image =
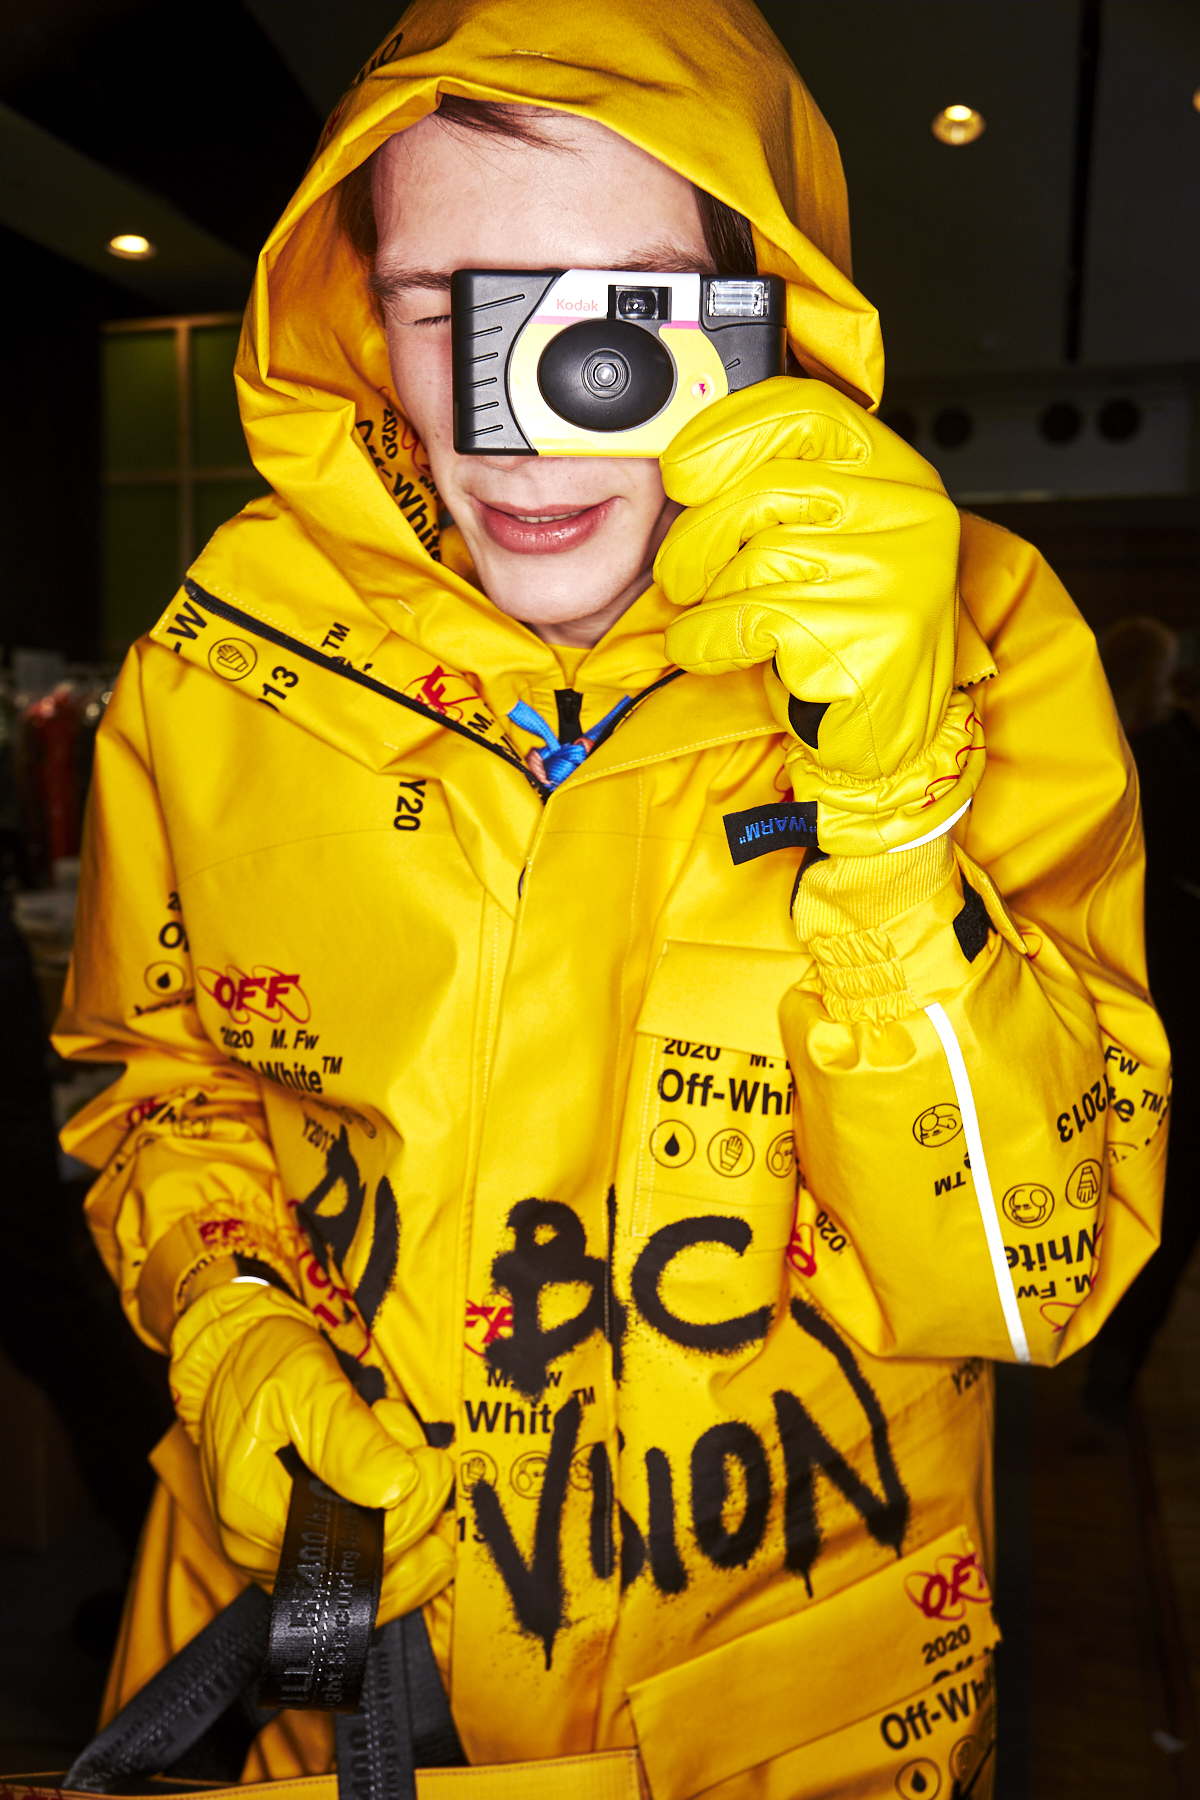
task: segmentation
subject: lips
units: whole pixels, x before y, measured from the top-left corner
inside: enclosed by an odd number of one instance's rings
[[[616,502],[613,498],[584,508],[542,508],[524,512],[498,508],[473,497],[472,502],[487,534],[497,546],[512,553],[523,555],[542,555],[562,553],[574,549],[591,537],[609,515]]]

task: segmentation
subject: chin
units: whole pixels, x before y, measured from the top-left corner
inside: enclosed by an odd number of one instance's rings
[[[604,554],[602,546],[593,542],[575,552],[566,551],[550,557],[543,555],[498,555],[483,547],[475,565],[485,591],[501,610],[532,625],[563,623],[585,618],[611,605],[635,580],[642,561],[636,557],[620,558]]]
[[[613,592],[610,583],[596,593],[581,592],[576,586],[569,597],[543,599],[530,595],[527,584],[509,589],[506,584],[505,590],[485,589],[499,610],[535,630],[558,626],[578,624],[603,612],[615,602],[621,590]]]

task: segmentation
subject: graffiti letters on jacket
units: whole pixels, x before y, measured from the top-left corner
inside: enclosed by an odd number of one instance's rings
[[[683,1349],[706,1356],[729,1356],[764,1341],[775,1320],[771,1306],[715,1321],[695,1322],[677,1315],[662,1298],[663,1277],[676,1256],[699,1244],[721,1244],[740,1256],[752,1242],[752,1227],[740,1217],[703,1214],[664,1226],[649,1237],[633,1265],[628,1305],[613,1290],[611,1259],[589,1254],[582,1221],[562,1202],[530,1198],[517,1203],[507,1217],[515,1242],[492,1263],[494,1289],[508,1298],[510,1319],[499,1308],[473,1308],[490,1316],[482,1353],[492,1385],[510,1387],[532,1403],[527,1409],[499,1400],[467,1405],[475,1528],[504,1581],[519,1628],[540,1640],[548,1667],[568,1606],[562,1547],[564,1512],[572,1485],[590,1488],[589,1557],[596,1579],[619,1578],[622,1589],[644,1577],[666,1598],[684,1591],[689,1581],[685,1550],[719,1570],[743,1569],[762,1551],[812,1590],[812,1572],[823,1543],[815,1489],[820,1475],[841,1493],[875,1541],[900,1555],[909,1517],[909,1500],[895,1464],[883,1409],[846,1343],[819,1312],[799,1296],[790,1301],[789,1322],[833,1361],[862,1421],[861,1440],[871,1444],[878,1491],[829,1438],[797,1394],[780,1387],[770,1395],[770,1424],[722,1417],[700,1431],[683,1461],[652,1445],[643,1452],[645,1527],[623,1501],[605,1442],[579,1446],[592,1388],[557,1399],[558,1372],[549,1366],[596,1335],[609,1340],[615,1378],[620,1381],[633,1318]],[[474,1448],[483,1434],[499,1452],[498,1433],[527,1435],[541,1434],[541,1448],[521,1454],[507,1484],[522,1496],[516,1470],[536,1461],[537,1515],[530,1554],[522,1553],[491,1451]],[[568,1320],[543,1324],[545,1290],[565,1285],[581,1296],[582,1304]],[[609,1192],[610,1245],[617,1201]]]
[[[911,1512],[880,1402],[844,1339],[810,1302],[793,1295],[781,1320],[772,1306],[701,1323],[678,1315],[663,1298],[664,1279],[674,1259],[698,1244],[718,1244],[740,1256],[751,1246],[753,1229],[742,1217],[707,1214],[673,1222],[650,1234],[633,1264],[628,1300],[615,1292],[611,1248],[616,1238],[617,1197],[610,1188],[606,1205],[608,1255],[590,1253],[584,1224],[570,1205],[533,1196],[515,1203],[506,1218],[512,1241],[491,1264],[495,1302],[468,1304],[468,1345],[485,1364],[487,1386],[509,1391],[495,1399],[466,1400],[460,1486],[474,1513],[475,1533],[503,1579],[518,1628],[540,1641],[548,1667],[569,1606],[563,1555],[564,1514],[572,1488],[589,1493],[588,1560],[595,1580],[648,1581],[666,1598],[689,1586],[688,1558],[721,1570],[743,1569],[760,1553],[813,1591],[812,1574],[823,1544],[817,1497],[819,1477],[841,1493],[874,1541],[900,1556]],[[869,1444],[875,1473],[866,1478],[793,1390],[776,1388],[761,1419],[717,1418],[698,1432],[685,1457],[650,1445],[641,1457],[641,1502],[621,1491],[607,1442],[581,1442],[595,1387],[563,1392],[561,1361],[594,1337],[608,1343],[614,1380],[621,1381],[634,1320],[674,1345],[703,1357],[730,1357],[761,1344],[775,1325],[800,1333],[794,1365],[801,1368],[814,1352],[830,1360],[856,1419],[855,1448]],[[401,1229],[396,1197],[385,1175],[370,1195],[345,1129],[319,1133],[325,1172],[296,1209],[332,1298],[353,1302],[369,1334],[397,1270]],[[337,1283],[359,1231],[370,1234],[362,1275],[352,1290]],[[544,1302],[550,1290],[567,1287],[580,1299],[572,1315],[548,1324]],[[519,1502],[537,1501],[532,1547],[523,1552],[524,1514],[516,1530],[509,1489]]]
[[[367,1187],[350,1147],[348,1130],[344,1124],[335,1139],[327,1139],[325,1172],[309,1194],[293,1206],[309,1239],[317,1265],[327,1279],[333,1265],[340,1273],[367,1210]],[[332,1297],[352,1300],[369,1334],[396,1271],[400,1239],[399,1214],[391,1184],[385,1175],[376,1184],[370,1215],[371,1248],[361,1276],[354,1288],[334,1288]],[[335,1211],[330,1204],[340,1197],[343,1204]],[[331,1316],[328,1322],[339,1325],[344,1321]]]

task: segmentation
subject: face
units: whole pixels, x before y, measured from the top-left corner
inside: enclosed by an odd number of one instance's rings
[[[585,268],[711,272],[694,192],[685,179],[597,123],[538,111],[535,123],[553,147],[532,147],[439,124],[435,114],[387,143],[376,159],[372,184],[379,239],[375,283],[383,303],[393,381],[401,407],[425,446],[440,496],[462,531],[484,590],[500,610],[526,623],[547,641],[567,645],[593,645],[649,583],[653,558],[679,507],[666,499],[655,459],[458,456],[453,447],[449,277],[462,268]]]

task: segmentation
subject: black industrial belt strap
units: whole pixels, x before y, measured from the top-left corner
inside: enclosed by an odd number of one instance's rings
[[[253,1585],[238,1596],[144,1686],[82,1752],[63,1779],[63,1788],[99,1793],[113,1791],[125,1777],[159,1774],[176,1763],[253,1683],[262,1665],[271,1603],[263,1591]]]
[[[63,1779],[62,1788],[95,1793],[119,1792],[125,1782],[156,1775],[236,1781],[254,1733],[282,1706],[335,1711],[339,1800],[415,1800],[415,1769],[466,1765],[420,1611],[373,1630],[382,1573],[382,1513],[346,1503],[303,1467],[293,1453],[283,1458],[293,1476],[293,1490],[273,1601],[257,1585],[248,1588],[167,1663],[90,1743]]]
[[[421,1613],[417,1611],[392,1621],[378,1632],[368,1659],[362,1703],[355,1715],[339,1715],[335,1721],[339,1800],[392,1800],[392,1796],[415,1797],[415,1769],[465,1766],[466,1760],[460,1745]]]
[[[351,1505],[309,1472],[290,1447],[281,1457],[293,1477],[292,1495],[274,1591],[265,1664],[259,1687],[260,1702],[268,1707],[352,1711],[358,1706],[378,1604],[382,1574],[383,1511]]]

